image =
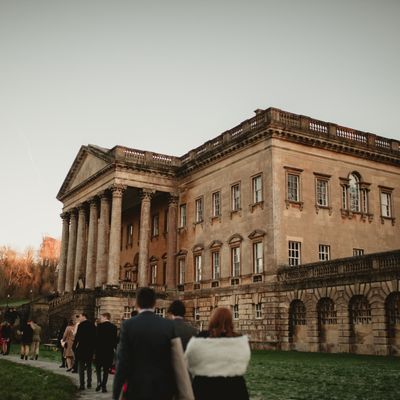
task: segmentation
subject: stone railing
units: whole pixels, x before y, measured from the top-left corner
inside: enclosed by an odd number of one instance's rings
[[[272,127],[305,133],[312,136],[329,138],[338,140],[348,144],[352,143],[358,145],[362,145],[372,150],[389,153],[400,156],[400,141],[389,139],[372,134],[340,126],[336,124],[318,120],[305,116],[291,113],[274,108],[269,108],[265,110],[256,110],[256,116],[243,122],[237,126],[221,134],[217,137],[192,150],[180,158],[183,165],[200,157],[221,149],[232,141],[241,140],[238,138],[248,138],[262,130]]]
[[[67,304],[71,302],[74,296],[74,293],[67,293],[65,294],[60,296],[49,301],[49,307],[50,309],[54,309],[56,307],[61,306],[65,304]]]
[[[153,166],[179,167],[181,164],[181,160],[177,157],[152,152],[148,151],[144,151],[121,146],[117,146],[112,149],[116,159],[125,162],[130,162],[132,163]]]
[[[121,282],[120,285],[120,289],[123,291],[135,291],[137,288],[137,283],[131,282]]]
[[[383,272],[396,271],[400,272],[400,250],[388,252],[369,254],[369,255],[354,257],[339,259],[323,262],[306,264],[297,266],[284,266],[280,268],[277,273],[278,281],[283,283],[302,282],[302,281],[317,280],[329,278],[337,278],[345,276],[351,276]]]

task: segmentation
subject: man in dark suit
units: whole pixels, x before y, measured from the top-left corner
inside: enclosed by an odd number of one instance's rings
[[[183,302],[179,300],[174,300],[171,304],[168,309],[168,313],[169,313],[173,321],[175,329],[176,336],[181,338],[183,350],[185,350],[188,343],[191,337],[198,335],[198,330],[184,320],[185,312],[186,311],[185,306]]]
[[[174,374],[171,359],[171,339],[175,337],[173,322],[153,314],[156,301],[156,296],[154,290],[145,287],[138,290],[136,300],[136,305],[139,310],[139,314],[123,323],[121,328],[120,341],[117,356],[117,365],[116,374],[114,378],[113,399],[119,399],[122,386],[127,381],[127,388],[126,399],[131,400],[171,400],[176,392]]]
[[[107,392],[106,388],[108,377],[108,372],[112,365],[114,357],[114,352],[117,345],[117,327],[110,322],[111,316],[109,313],[104,313],[100,315],[100,322],[97,327],[95,355],[95,359],[97,380],[96,392],[102,390],[103,393]]]
[[[83,313],[79,315],[79,323],[72,348],[75,355],[75,358],[78,364],[78,368],[80,385],[79,390],[85,390],[85,369],[87,372],[87,387],[91,389],[92,377],[92,363],[95,345],[96,335],[96,329],[93,323],[87,319],[87,314]]]

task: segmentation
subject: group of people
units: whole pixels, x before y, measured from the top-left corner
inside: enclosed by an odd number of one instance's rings
[[[122,392],[126,400],[170,400],[174,399],[187,400],[215,400],[219,399],[248,400],[249,396],[244,377],[250,358],[250,349],[247,337],[235,333],[230,309],[220,307],[215,309],[209,323],[208,330],[199,333],[184,320],[185,308],[183,303],[179,301],[173,302],[169,309],[172,319],[165,319],[155,314],[156,293],[150,288],[140,288],[137,294],[136,305],[139,314],[122,324],[116,359],[117,363],[113,389],[113,400],[119,400]],[[175,339],[180,337],[178,347]]]
[[[33,320],[29,320],[16,332],[20,336],[21,346],[20,355],[21,359],[28,360],[29,357],[32,360],[37,360],[39,356],[39,351],[41,339],[41,334],[42,328]]]
[[[3,321],[0,325],[0,351],[2,355],[8,355],[10,352],[11,342],[12,338],[13,328],[15,326],[16,322],[19,318],[19,314],[15,308],[8,308],[4,314]]]
[[[92,387],[92,362],[95,362],[97,381],[96,391],[107,392],[107,384],[109,371],[113,363],[115,349],[117,345],[117,327],[110,322],[111,316],[109,313],[102,313],[96,325],[88,320],[87,314],[81,313],[76,316],[76,324],[71,319],[68,323],[60,340],[64,363],[60,366],[63,367],[66,363],[67,371],[79,372],[80,391]]]

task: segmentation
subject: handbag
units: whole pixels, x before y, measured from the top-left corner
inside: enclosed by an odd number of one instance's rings
[[[181,339],[179,337],[171,340],[171,355],[172,363],[174,371],[177,390],[177,394],[174,400],[195,400],[190,377],[185,360],[184,355]]]

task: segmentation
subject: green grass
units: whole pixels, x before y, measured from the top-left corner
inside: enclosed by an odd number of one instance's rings
[[[18,307],[22,305],[30,302],[30,300],[28,299],[21,299],[17,300],[11,300],[8,302],[8,306],[11,307]],[[6,307],[7,305],[7,301],[6,299],[2,299],[1,301],[0,299],[0,307]]]
[[[50,361],[57,362],[61,363],[61,356],[59,351],[57,351],[49,350],[45,349],[43,345],[40,346],[39,355],[39,359],[45,361]],[[10,354],[20,355],[20,345],[16,343],[11,344]]]
[[[73,400],[76,396],[76,388],[70,379],[64,376],[54,374],[41,369],[13,363],[4,359],[0,359],[0,375],[1,379],[0,390],[0,399],[5,400]]]
[[[252,355],[250,366],[246,376],[246,380],[252,400],[260,399],[279,400],[352,400],[360,399],[367,400],[400,400],[400,387],[398,379],[400,375],[400,359],[396,358],[342,354],[305,353],[295,352],[280,352],[254,351]]]

